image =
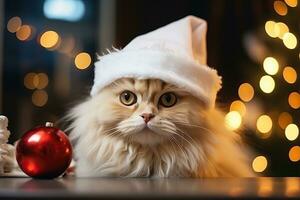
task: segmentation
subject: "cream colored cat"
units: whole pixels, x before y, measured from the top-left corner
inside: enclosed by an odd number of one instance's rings
[[[69,115],[74,120],[71,126],[71,138],[75,141],[76,173],[77,177],[106,177],[110,176],[133,177],[244,177],[253,176],[248,161],[248,152],[239,140],[239,135],[226,129],[224,125],[223,115],[217,109],[207,109],[200,100],[179,88],[159,80],[152,79],[142,80],[124,78],[116,81],[103,89],[95,96],[88,99],[73,109]]]

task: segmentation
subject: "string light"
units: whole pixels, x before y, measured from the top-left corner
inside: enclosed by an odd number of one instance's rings
[[[285,46],[289,49],[294,49],[297,45],[297,39],[295,35],[289,32],[287,34],[286,32],[283,36],[283,42]]]
[[[241,116],[244,116],[246,113],[246,108],[245,104],[241,101],[239,100],[235,100],[237,101],[232,102],[230,106],[230,111],[235,111],[239,112]]]
[[[296,82],[297,78],[297,73],[295,69],[289,66],[288,66],[284,68],[283,71],[283,77],[286,82],[290,84],[292,84]]]
[[[257,125],[257,130],[262,133],[267,133],[271,131],[272,127],[272,119],[267,115],[264,115],[260,116],[257,120],[256,127]]]
[[[261,89],[264,93],[269,93],[273,92],[273,91],[275,87],[275,83],[274,79],[270,76],[268,75],[264,75],[266,76],[263,76],[260,80],[259,84]]]
[[[275,9],[276,13],[282,16],[285,16],[286,15],[288,10],[287,11],[287,7],[285,3],[281,1],[274,1],[273,7],[274,5],[274,11]]]
[[[292,117],[289,113],[285,112],[284,112],[280,114],[278,118],[278,123],[280,127],[280,128],[285,129],[287,126],[288,125],[292,123],[293,121]]]
[[[31,27],[28,25],[22,25],[16,33],[16,36],[19,40],[24,41],[29,39],[31,35],[32,31]]]
[[[255,172],[261,172],[265,171],[266,167],[267,169],[268,162],[265,156],[257,156],[253,161],[252,163],[252,167]]]
[[[47,31],[43,33],[40,38],[40,42],[41,46],[45,47],[43,48],[49,48],[47,49],[55,47],[58,43],[60,38],[57,32],[53,31]]]
[[[13,17],[9,20],[7,24],[7,28],[9,32],[14,33],[16,32],[21,28],[22,22],[21,18],[17,16]]]
[[[296,140],[299,134],[299,130],[297,125],[295,124],[289,124],[285,129],[285,135],[288,140],[292,141]]]
[[[298,3],[298,1],[296,0],[285,0],[285,2],[288,6],[292,7],[296,7]]]
[[[266,57],[263,63],[263,67],[266,73],[270,75],[274,75],[278,72],[279,66],[278,62],[275,58],[271,57],[267,57],[267,59]]]
[[[289,158],[292,162],[296,162],[300,160],[300,148],[299,146],[296,146],[292,147],[289,151]]]
[[[289,94],[288,101],[289,105],[294,109],[296,109],[300,108],[300,94],[297,92],[293,92]]]
[[[75,58],[75,66],[79,69],[85,69],[89,67],[91,63],[91,58],[89,54],[85,52],[81,52],[83,53],[79,53]]]
[[[242,122],[242,118],[239,112],[235,111],[230,111],[230,112],[226,114],[225,119],[225,124],[227,128],[231,130],[235,130],[239,128],[240,127]]]
[[[245,101],[243,102],[247,102],[251,101],[251,100],[254,96],[254,90],[252,86],[248,83],[244,83],[240,85],[238,90],[238,94],[241,100]]]

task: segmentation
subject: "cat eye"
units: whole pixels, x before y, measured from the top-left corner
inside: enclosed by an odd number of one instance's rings
[[[175,94],[171,92],[168,92],[164,94],[160,97],[159,103],[163,106],[166,107],[171,107],[175,105],[177,101],[177,98]]]
[[[120,95],[120,102],[125,105],[128,106],[130,106],[136,103],[137,102],[137,98],[135,94],[133,92],[126,90],[127,91],[123,91]]]

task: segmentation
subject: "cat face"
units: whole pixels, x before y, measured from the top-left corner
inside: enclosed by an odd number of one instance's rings
[[[125,79],[121,79],[116,81],[109,86],[103,89],[95,99],[99,102],[101,101],[105,104],[109,104],[104,114],[106,120],[100,119],[106,128],[103,132],[110,136],[114,136],[123,137],[131,141],[142,144],[155,145],[170,140],[175,140],[179,137],[188,137],[188,129],[192,129],[201,125],[202,121],[201,111],[203,107],[201,102],[183,90],[159,80],[151,79],[145,80]]]

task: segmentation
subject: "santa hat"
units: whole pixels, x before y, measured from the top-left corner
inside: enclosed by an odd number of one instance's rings
[[[188,16],[179,20],[153,31],[135,38],[123,49],[100,57],[99,61],[95,63],[95,71],[94,84],[91,91],[92,96],[96,95],[100,90],[114,81],[120,78],[127,78],[148,79],[150,78],[159,79],[184,89],[203,101],[209,107],[213,107],[215,103],[216,95],[221,86],[221,79],[217,74],[216,70],[208,67],[206,63],[206,35],[207,25],[205,20],[192,16]]]

